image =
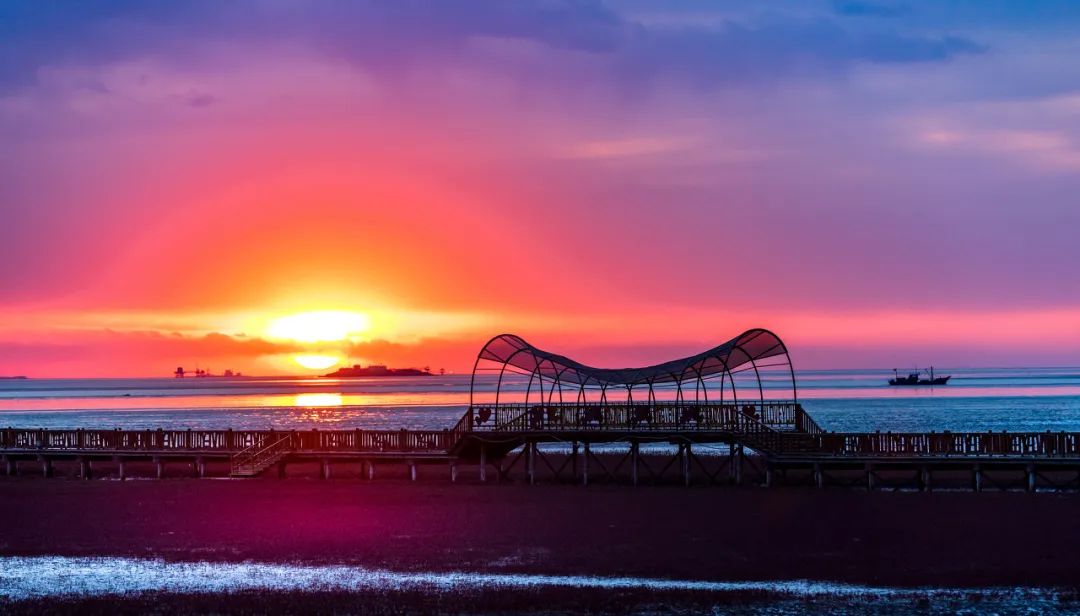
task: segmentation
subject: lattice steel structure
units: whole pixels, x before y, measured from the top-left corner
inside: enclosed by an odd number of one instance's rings
[[[752,374],[755,398],[764,404],[765,400],[762,372],[766,369],[775,372],[778,368],[785,379],[790,378],[791,402],[797,401],[797,390],[793,369],[786,346],[776,334],[764,329],[751,329],[728,341],[697,355],[640,368],[605,369],[588,366],[561,355],[538,349],[516,335],[502,334],[489,340],[479,353],[474,367],[470,390],[470,405],[477,403],[477,376],[485,373],[498,375],[494,393],[494,406],[509,402],[504,394],[507,373],[529,376],[524,392],[525,404],[624,404],[655,403],[657,389],[674,387],[675,401],[679,403],[738,404],[740,399],[735,376],[743,373]]]

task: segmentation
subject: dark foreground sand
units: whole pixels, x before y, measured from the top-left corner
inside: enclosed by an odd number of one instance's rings
[[[86,481],[24,477],[0,479],[0,555],[116,555],[184,560],[252,560],[358,564],[402,570],[468,570],[568,574],[623,575],[714,580],[817,579],[879,585],[985,586],[1074,586],[1080,578],[1080,496],[1039,493],[868,493],[856,490],[799,488],[663,487],[456,484],[434,479],[420,482],[305,479]]]
[[[291,591],[46,598],[15,602],[0,600],[0,613],[54,614],[194,613],[537,614],[719,613],[763,615],[814,613],[873,614],[952,614],[958,610],[1021,613],[1069,614],[1078,609],[1080,495],[1012,492],[874,492],[844,489],[666,486],[479,484],[471,473],[455,486],[440,472],[425,471],[417,483],[405,481],[402,469],[385,472],[374,483],[341,473],[338,479],[318,480],[317,466],[298,465],[287,479],[146,479],[0,478],[0,555],[122,556],[184,561],[261,561],[314,564],[352,564],[403,571],[469,571],[632,576],[721,581],[806,579],[883,586],[984,587],[1059,587],[1067,592],[1032,598],[978,594],[944,600],[917,594],[907,598],[781,596],[759,592],[693,592],[548,587],[441,592],[419,590]]]
[[[531,616],[565,614],[657,616],[661,614],[727,616],[789,616],[805,614],[822,614],[852,616],[951,616],[958,614],[1073,616],[1080,611],[1080,602],[1075,594],[1048,598],[1033,595],[1005,598],[975,594],[944,599],[916,596],[888,599],[871,596],[798,598],[751,593],[674,593],[616,590],[555,589],[494,590],[481,593],[443,593],[396,591],[361,593],[329,592],[245,592],[222,595],[149,594],[130,597],[103,597],[59,600],[52,599],[0,605],[0,611],[31,615],[64,614],[115,616],[122,614],[367,614],[380,616],[422,614],[455,615],[490,614],[526,614]]]

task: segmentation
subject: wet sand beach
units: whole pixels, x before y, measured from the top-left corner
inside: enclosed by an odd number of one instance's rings
[[[171,480],[87,481],[24,477],[0,479],[0,555],[124,556],[173,560],[255,561],[353,564],[397,570],[474,571],[637,576],[710,580],[766,580],[807,579],[896,586],[1055,586],[1075,584],[1078,576],[1080,497],[1070,494],[931,492],[867,493],[856,490],[654,486],[650,487],[495,484],[452,484],[436,478],[413,483],[389,479],[370,483],[351,479]]]

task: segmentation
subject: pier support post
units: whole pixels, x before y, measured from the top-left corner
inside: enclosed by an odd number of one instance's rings
[[[450,477],[452,483],[456,483],[458,470],[457,463],[456,461],[450,461]]]
[[[122,481],[126,480],[127,476],[126,470],[126,461],[122,458],[117,458],[118,474],[120,480]]]
[[[12,457],[8,456],[4,456],[5,470],[6,475],[11,476],[17,475],[18,468],[16,461]]]
[[[631,468],[632,484],[637,487],[638,484],[639,451],[639,444],[636,440],[631,442]]]
[[[417,466],[414,460],[409,460],[408,462],[410,477],[410,481],[416,482],[417,478]]]
[[[729,443],[729,459],[728,463],[729,475],[729,482],[735,485],[736,481],[736,445],[733,443]]]
[[[932,477],[930,468],[926,466],[922,466],[919,471],[919,491],[931,491],[932,487]]]
[[[92,479],[92,470],[90,460],[83,458],[79,458],[80,472],[81,477],[86,480]]]
[[[982,492],[982,470],[980,464],[975,464],[973,468],[973,488],[975,492]]]
[[[198,478],[202,478],[205,477],[205,459],[202,457],[197,457],[195,463],[196,473]]]
[[[45,478],[49,478],[53,477],[53,467],[51,459],[46,456],[41,456],[40,459],[42,466],[42,473]]]
[[[872,464],[866,463],[864,468],[865,468],[866,483],[868,491],[873,491],[875,488],[875,476]]]
[[[283,459],[277,463],[277,479],[286,479],[286,463]]]
[[[530,485],[535,485],[535,466],[536,446],[536,442],[526,442],[526,449],[527,459],[526,459],[528,479]]]
[[[737,453],[735,459],[734,473],[735,485],[742,485],[742,464],[744,456],[744,448],[742,444],[739,444],[737,448]]]
[[[376,472],[375,469],[375,465],[374,461],[370,460],[367,463],[367,478],[370,482],[370,480],[374,480]]]
[[[320,460],[320,479],[326,480],[330,478],[330,464],[328,459],[324,458]]]
[[[690,469],[690,465],[691,445],[688,443],[680,446],[683,478],[685,486],[689,487],[691,482]]]
[[[824,487],[824,474],[822,470],[819,462],[814,462],[813,467],[813,474],[815,486],[820,489]]]
[[[159,457],[155,456],[152,461],[155,465],[156,478],[160,480],[164,477],[164,461]]]
[[[764,485],[767,489],[773,487],[773,476],[774,472],[771,463],[767,461],[765,469]]]
[[[480,448],[479,475],[480,482],[486,482],[487,476],[487,465],[486,444],[481,443]]]
[[[1025,469],[1026,475],[1026,490],[1029,492],[1034,492],[1036,488],[1036,478],[1037,480],[1034,464],[1028,464]]]
[[[579,443],[575,440],[572,445],[571,462],[571,468],[572,476],[575,482],[577,480],[578,472],[578,465]]]
[[[582,459],[583,465],[582,464],[583,469],[582,480],[584,486],[588,486],[589,463],[590,449],[590,444],[587,440],[584,443],[584,454]]]

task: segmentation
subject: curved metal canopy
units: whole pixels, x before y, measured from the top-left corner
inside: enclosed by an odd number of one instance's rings
[[[500,374],[508,370],[562,385],[575,385],[581,388],[595,388],[647,386],[651,389],[655,385],[669,383],[681,384],[685,381],[702,382],[710,377],[728,375],[732,376],[743,369],[753,369],[756,373],[763,360],[782,356],[789,372],[791,368],[787,348],[777,335],[768,330],[758,328],[749,330],[726,342],[696,355],[645,367],[611,369],[588,366],[564,356],[536,348],[517,335],[503,334],[491,339],[480,351],[474,371],[474,379],[482,360],[500,364]],[[792,387],[794,393],[794,376],[792,371]],[[760,390],[760,373],[757,382]]]

